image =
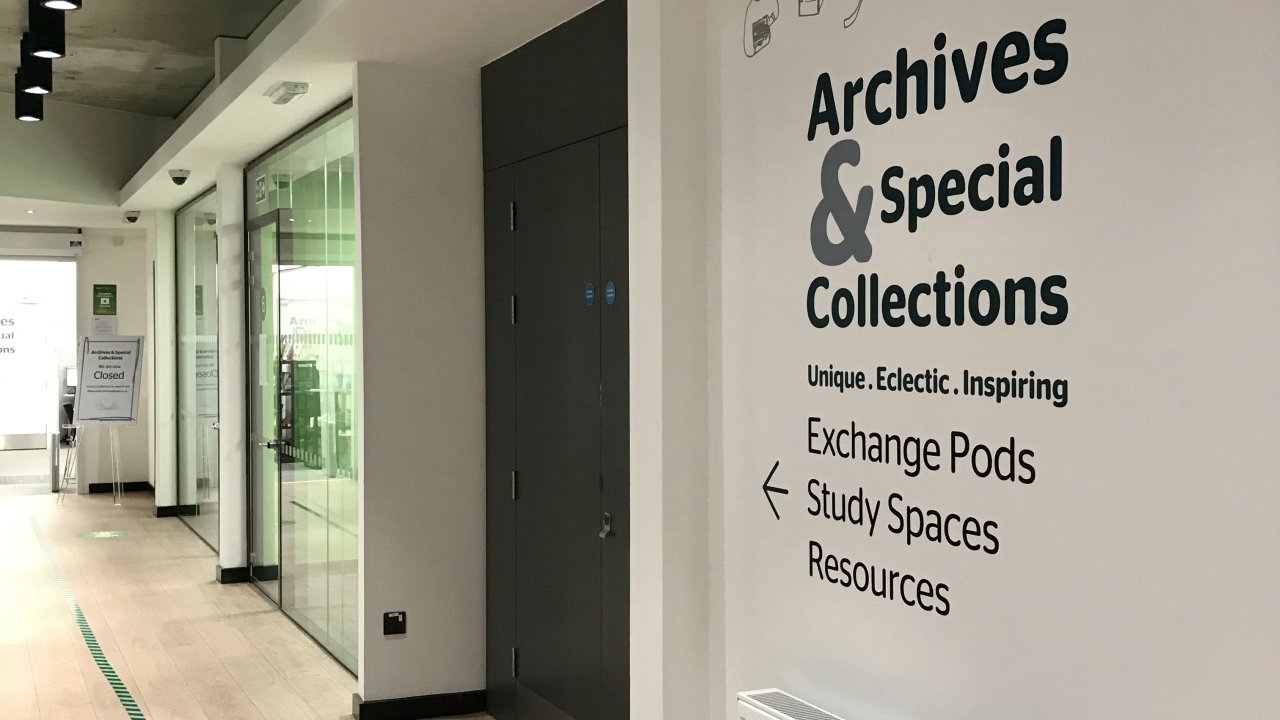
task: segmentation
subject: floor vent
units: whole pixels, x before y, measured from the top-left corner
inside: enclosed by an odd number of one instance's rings
[[[841,720],[843,719],[789,694],[776,689],[769,689],[740,693],[738,697],[740,709],[745,707],[756,711],[756,715],[744,715],[745,720],[756,720],[756,718],[768,718],[772,720]]]

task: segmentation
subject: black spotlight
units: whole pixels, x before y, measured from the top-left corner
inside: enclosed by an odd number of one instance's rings
[[[43,96],[28,93],[23,91],[23,84],[20,71],[15,73],[15,116],[17,120],[28,122],[41,122],[44,116],[43,107]]]
[[[40,0],[29,0],[29,26],[31,45],[31,54],[39,58],[52,59],[64,57],[66,49],[65,32],[65,14],[42,5]]]
[[[31,54],[31,41],[29,33],[24,33],[21,42],[21,54],[19,71],[20,89],[27,93],[39,95],[50,94],[53,89],[53,77],[52,60]]]
[[[72,11],[82,8],[82,0],[39,0],[43,6],[53,10],[62,11]]]

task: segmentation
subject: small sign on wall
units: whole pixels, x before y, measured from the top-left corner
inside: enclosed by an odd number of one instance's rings
[[[113,284],[94,284],[92,298],[93,308],[92,331],[94,335],[116,335],[118,328],[117,318],[118,312],[118,293],[117,286]]]
[[[95,284],[93,287],[93,314],[96,316],[113,316],[117,315],[117,286],[113,284]]]

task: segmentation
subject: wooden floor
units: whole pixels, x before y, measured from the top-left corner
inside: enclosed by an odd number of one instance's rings
[[[355,680],[249,585],[220,585],[212,580],[216,558],[179,519],[154,519],[151,495],[127,494],[124,507],[113,507],[110,495],[71,497],[60,507],[52,495],[0,496],[0,720],[127,720],[128,714],[91,655],[64,597],[59,593],[46,550],[51,553],[107,658],[149,720],[337,720],[350,717]],[[91,537],[99,531],[124,531],[124,537]]]

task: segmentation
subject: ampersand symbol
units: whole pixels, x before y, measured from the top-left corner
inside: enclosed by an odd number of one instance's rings
[[[872,247],[866,232],[874,196],[873,187],[865,186],[859,190],[856,208],[851,205],[847,196],[840,184],[839,171],[843,165],[857,166],[860,161],[860,146],[855,140],[847,139],[838,142],[830,148],[823,162],[821,174],[821,186],[823,197],[815,209],[811,224],[811,245],[815,258],[824,265],[838,266],[853,258],[860,262],[866,262],[872,257]],[[843,237],[840,242],[832,242],[828,233],[828,218],[833,218]]]

